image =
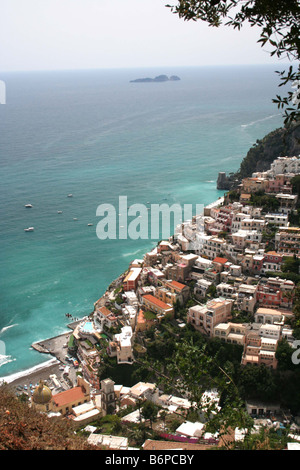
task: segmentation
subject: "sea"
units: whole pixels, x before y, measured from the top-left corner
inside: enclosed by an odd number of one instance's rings
[[[105,292],[110,283],[128,268],[131,261],[141,258],[157,244],[158,239],[146,238],[100,239],[96,233],[100,218],[97,213],[98,205],[109,204],[119,210],[119,196],[126,196],[129,207],[134,204],[202,204],[206,205],[224,195],[216,189],[218,171],[235,172],[251,146],[268,133],[284,124],[281,114],[272,100],[278,93],[278,78],[275,65],[245,66],[183,67],[54,71],[12,72],[0,73],[1,84],[5,84],[5,103],[0,105],[0,378],[8,381],[48,362],[52,357],[33,350],[32,344],[68,331],[69,315],[80,320],[93,311],[94,304]],[[154,77],[162,74],[179,76],[180,80],[148,83],[131,83],[138,78]],[[24,232],[27,227],[34,227],[34,232]]]

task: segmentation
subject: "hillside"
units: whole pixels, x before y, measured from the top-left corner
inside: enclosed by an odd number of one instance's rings
[[[29,407],[28,403],[20,400],[5,386],[0,386],[0,450],[91,450],[99,448],[87,444],[86,440],[74,434],[74,430],[69,422],[59,417],[48,418],[45,414],[40,413]]]
[[[241,182],[243,178],[251,176],[253,172],[265,171],[269,169],[272,162],[277,158],[281,156],[295,156],[300,155],[300,124],[299,122],[288,128],[279,128],[266,135],[263,139],[257,141],[249,151],[242,161],[238,171],[227,176],[223,174],[223,177],[219,176],[217,184],[218,189],[222,189],[226,190],[231,189]]]

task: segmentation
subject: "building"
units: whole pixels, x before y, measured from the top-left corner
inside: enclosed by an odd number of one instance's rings
[[[257,300],[258,304],[274,308],[291,308],[293,301],[293,297],[295,285],[293,281],[282,279],[277,277],[275,278],[270,277],[266,279],[261,279],[257,287]]]
[[[265,364],[268,368],[276,369],[277,366],[276,351],[278,340],[270,338],[265,338],[260,336],[258,331],[253,330],[247,334],[245,344],[243,356],[241,361],[242,365],[252,364],[256,365]]]
[[[77,386],[59,393],[52,396],[52,411],[58,412],[65,415],[72,413],[72,408],[76,407],[91,400],[90,391],[90,387],[89,383],[85,381],[82,377],[78,376],[77,379]]]
[[[298,199],[297,195],[287,194],[283,193],[279,193],[275,196],[279,203],[280,207],[279,208],[279,212],[288,215],[291,213],[296,206],[297,200]]]
[[[217,257],[213,259],[212,264],[214,266],[212,266],[215,271],[220,272],[224,270],[225,268],[225,266],[229,259],[221,257]]]
[[[237,294],[236,303],[238,309],[242,311],[253,313],[254,312],[257,300],[256,295],[257,289],[257,285],[253,285],[243,284],[244,283],[240,284],[237,290]]]
[[[77,378],[77,386],[54,395],[53,396],[50,388],[45,385],[43,381],[40,381],[39,385],[33,393],[31,400],[32,407],[41,412],[52,412],[59,413],[65,416],[73,413],[73,408],[74,408],[80,405],[88,403],[91,399],[90,392],[90,384],[79,375]]]
[[[164,284],[164,285],[171,293],[176,295],[176,299],[178,299],[181,304],[182,304],[187,301],[190,295],[190,290],[189,286],[173,280],[168,280],[162,283]],[[165,302],[168,303],[170,302]]]
[[[205,279],[199,279],[196,284],[194,288],[194,296],[197,297],[195,298],[200,300],[205,298],[207,294],[208,290],[213,284],[214,283],[210,281]]]
[[[288,216],[287,214],[277,213],[269,213],[264,216],[264,218],[265,220],[268,225],[274,225],[277,227],[284,227],[288,226]]]
[[[215,259],[217,257],[223,257],[221,256],[225,253],[226,245],[226,241],[223,239],[218,238],[213,236],[208,236],[202,235],[201,240],[199,238],[199,247],[201,254],[211,260]]]
[[[236,298],[237,294],[236,293],[236,287],[231,284],[225,283],[223,282],[219,284],[216,287],[217,294],[219,297],[232,299]]]
[[[249,178],[244,178],[242,181],[242,188],[241,190],[243,194],[251,194],[260,191],[265,192],[266,189],[268,185],[268,180],[264,178],[252,177],[247,177]]]
[[[102,411],[104,416],[108,414],[112,414],[115,411],[116,407],[116,400],[114,388],[115,383],[110,379],[108,378],[109,379],[102,380],[100,386],[101,384],[101,405]]]
[[[99,353],[96,348],[90,341],[81,340],[77,342],[77,356],[79,361],[81,365],[83,378],[96,389],[99,389],[99,382],[98,373],[100,362],[100,357]]]
[[[38,387],[34,390],[31,400],[32,407],[38,411],[45,412],[51,411],[52,409],[52,393],[49,387],[48,388],[42,380],[41,380]]]
[[[295,256],[300,256],[300,227],[280,227],[275,235],[275,247],[277,252],[283,255],[290,256],[297,255]]]
[[[270,169],[267,173],[272,176],[274,177],[277,175],[281,175],[292,174],[290,175],[299,174],[300,172],[300,161],[299,156],[288,157],[286,156],[284,157],[279,157],[271,163],[270,168]]]
[[[246,325],[228,322],[226,323],[220,323],[214,327],[214,331],[213,336],[218,338],[227,343],[242,345],[246,344],[245,343],[246,333]]]
[[[162,318],[167,315],[171,315],[173,318],[174,312],[174,310],[172,306],[164,302],[149,294],[150,295],[144,295],[142,301],[143,299],[143,304],[145,308],[156,314],[158,319]]]
[[[270,271],[272,272],[281,271],[281,266],[283,262],[283,257],[281,254],[274,251],[270,251],[266,253],[265,253],[264,257],[263,264],[261,271],[263,273]]]
[[[138,282],[140,278],[142,270],[142,268],[131,268],[128,273],[125,277],[123,281],[123,289],[125,292],[128,291],[136,291],[136,290],[138,286]]]
[[[276,310],[272,308],[267,308],[261,307],[263,308],[258,308],[255,314],[255,322],[258,323],[266,324],[279,325],[283,325],[284,323],[285,318],[282,312],[278,310]]]
[[[127,437],[102,434],[91,433],[86,441],[91,445],[101,447],[107,451],[111,450],[115,452],[118,451],[123,451],[132,450],[129,446]]]
[[[121,333],[114,335],[114,341],[117,346],[116,350],[117,362],[119,364],[132,364],[134,359],[133,357],[132,344],[132,340],[133,334],[131,326],[125,326],[121,329]]]
[[[189,308],[187,315],[187,322],[194,326],[194,328],[202,333],[212,337],[214,333],[214,328],[217,324],[226,322],[231,319],[231,311],[234,300],[218,298],[210,301],[205,304],[207,305],[196,305]]]
[[[149,319],[145,317],[144,312],[142,309],[140,309],[136,320],[135,332],[141,332],[145,331],[150,328],[155,324],[155,320],[153,319]]]
[[[156,288],[155,297],[158,299],[167,304],[172,305],[176,304],[177,300],[181,302],[182,304],[182,298],[175,292],[171,292],[168,288],[164,287],[158,287]]]
[[[105,307],[101,307],[96,310],[96,311],[94,316],[95,322],[100,324],[101,328],[105,325],[109,328],[114,327],[117,323],[117,319],[113,313],[108,309]]]

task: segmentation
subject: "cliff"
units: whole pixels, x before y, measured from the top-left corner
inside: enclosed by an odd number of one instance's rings
[[[238,171],[227,176],[225,172],[220,172],[217,181],[217,189],[225,190],[229,190],[235,187],[240,183],[242,179],[251,176],[253,172],[265,171],[269,169],[272,162],[277,158],[281,156],[296,156],[300,155],[300,121],[287,128],[279,128],[266,135],[263,139],[257,141],[249,151],[242,161]]]

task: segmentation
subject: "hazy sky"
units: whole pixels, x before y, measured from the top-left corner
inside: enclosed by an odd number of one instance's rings
[[[180,19],[164,6],[168,3],[176,5],[177,1],[167,0],[0,0],[0,70],[38,70],[135,67],[219,65],[224,64],[264,64],[277,62],[255,42],[259,37],[259,31],[247,26],[240,31],[235,31],[228,27],[212,28],[200,22],[186,22]]]

